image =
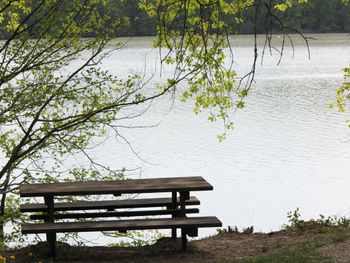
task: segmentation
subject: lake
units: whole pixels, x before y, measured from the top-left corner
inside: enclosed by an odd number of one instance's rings
[[[123,123],[123,125],[148,126],[157,125],[149,128],[119,129],[132,146],[133,151],[122,138],[112,135],[97,148],[90,151],[94,158],[115,168],[124,167],[137,170],[127,173],[133,178],[171,177],[180,176],[202,176],[214,186],[214,191],[195,193],[202,200],[200,207],[201,215],[215,215],[222,220],[224,226],[236,226],[240,229],[249,226],[254,226],[255,231],[263,231],[278,230],[287,220],[287,213],[299,207],[303,219],[317,218],[319,214],[343,216],[350,216],[350,131],[345,122],[349,117],[350,112],[341,114],[328,108],[328,103],[335,101],[335,90],[343,81],[342,69],[350,62],[350,36],[345,34],[311,35],[315,39],[310,41],[310,59],[304,42],[295,36],[294,58],[292,48],[287,46],[281,64],[277,65],[279,58],[277,54],[271,56],[266,53],[262,64],[257,67],[256,81],[246,101],[246,107],[233,115],[235,129],[228,133],[227,139],[220,143],[215,136],[223,131],[221,124],[208,122],[206,114],[198,115],[193,114],[191,103],[183,104],[177,98],[173,99],[165,97],[153,102],[151,108],[139,118]],[[102,66],[121,76],[137,72],[156,73],[151,83],[161,78],[159,74],[159,50],[151,48],[151,38],[133,38],[127,43],[125,48],[115,52],[105,60]],[[232,42],[236,69],[241,75],[251,67],[253,51],[252,36],[232,36]],[[200,230],[200,236],[212,234],[216,230]],[[163,69],[162,78],[170,73],[172,69]],[[260,56],[264,37],[259,37]],[[274,40],[280,41],[278,34]]]

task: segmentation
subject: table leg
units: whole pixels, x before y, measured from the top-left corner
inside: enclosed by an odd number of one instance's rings
[[[189,192],[180,192],[180,217],[186,217],[185,204],[186,199],[189,199]],[[185,229],[183,227],[181,230],[182,248],[184,250],[188,249],[187,248],[187,234]]]
[[[186,198],[188,194],[185,192],[180,192],[180,217],[186,217],[185,204]]]
[[[187,234],[185,230],[185,229],[182,228],[181,231],[182,247],[183,250],[186,250],[187,248]]]
[[[175,191],[176,192],[172,192],[172,209],[176,209],[177,207],[177,192]],[[172,230],[172,239],[177,239],[177,230],[178,229],[174,228]],[[172,214],[172,218],[178,217],[177,216],[176,214]]]
[[[52,222],[53,224],[54,220],[54,200],[53,196],[46,196],[48,197],[44,197],[45,204],[46,204],[48,208],[47,213],[47,219],[45,219],[45,222],[49,223]],[[54,257],[56,256],[56,233],[46,233],[47,241],[49,243],[51,250],[51,256]]]

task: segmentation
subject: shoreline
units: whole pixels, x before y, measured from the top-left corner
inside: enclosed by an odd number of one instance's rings
[[[312,262],[350,262],[350,225],[327,225],[327,218],[323,221],[313,220],[307,222],[299,221],[288,226],[283,230],[266,233],[252,233],[253,228],[247,228],[240,232],[235,228],[222,229],[215,235],[198,240],[189,241],[189,247],[188,251],[182,251],[179,246],[180,240],[173,240],[169,238],[161,238],[155,244],[137,247],[81,246],[74,246],[64,243],[58,243],[56,262],[63,262],[67,263],[80,262],[88,263],[97,262],[109,263],[116,262],[130,263],[140,262],[151,263],[180,262],[184,263],[205,262],[249,263],[253,262],[301,262],[305,263]],[[7,263],[12,262],[43,262],[53,262],[46,256],[50,248],[44,241],[35,245],[13,250],[2,251],[0,255],[7,258]],[[287,258],[293,258],[291,261]]]

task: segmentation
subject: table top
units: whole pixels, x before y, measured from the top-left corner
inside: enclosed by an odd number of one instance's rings
[[[172,178],[167,178],[133,179],[124,180],[108,181],[67,182],[63,183],[33,184],[22,184],[20,187],[20,196],[23,197],[56,196],[77,195],[119,194],[144,193],[167,192],[175,192],[198,191],[213,190],[213,186],[207,182],[203,177],[174,177]]]

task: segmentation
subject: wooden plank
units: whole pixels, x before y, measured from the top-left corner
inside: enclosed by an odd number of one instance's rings
[[[116,200],[96,201],[81,201],[65,203],[54,203],[54,211],[63,211],[86,210],[109,209],[130,208],[158,207],[164,207],[172,205],[172,198],[146,198],[144,199]],[[21,212],[43,212],[47,211],[47,206],[42,203],[37,204],[24,204],[20,206]],[[189,200],[186,200],[186,205],[199,205],[200,201],[195,197],[191,196]],[[179,197],[177,200],[178,204],[180,203]]]
[[[48,196],[83,195],[104,194],[116,194],[139,193],[167,192],[180,191],[196,191],[213,190],[213,186],[209,184],[206,180],[201,177],[176,177],[172,178],[160,178],[146,179],[128,180],[106,181],[96,181],[80,182],[62,183],[40,184],[22,184],[20,187],[20,196],[23,197]]]
[[[80,222],[51,223],[29,224],[22,224],[22,233],[25,234],[54,233],[79,232],[106,231],[111,231],[115,230],[119,231],[136,230],[159,229],[183,228],[188,229],[210,227],[221,227],[222,225],[221,221],[216,217],[188,217],[184,218],[173,218],[151,219],[120,220],[116,221]]]
[[[114,217],[123,217],[144,216],[167,215],[178,214],[180,213],[180,209],[168,209],[164,210],[150,210],[128,211],[107,212],[83,213],[76,213],[60,214],[56,214],[54,215],[54,219],[68,219],[87,218],[91,218]],[[31,215],[30,218],[32,220],[43,220],[48,218],[48,216],[44,214],[39,214],[41,215]],[[186,214],[197,213],[199,213],[199,209],[197,208],[191,208],[185,210]]]

